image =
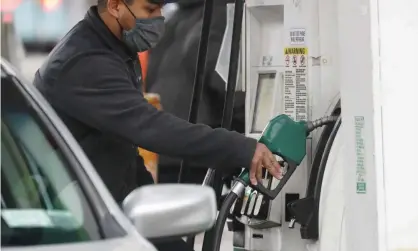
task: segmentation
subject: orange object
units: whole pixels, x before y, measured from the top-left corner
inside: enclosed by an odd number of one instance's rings
[[[143,87],[143,93],[146,93],[146,79],[147,75],[149,52],[147,51],[142,52],[138,53],[139,60],[141,67],[141,72],[143,81],[142,85],[143,83],[142,89]]]
[[[148,51],[138,53],[140,63],[142,72],[142,89],[144,94],[144,98],[151,104],[158,109],[162,109],[160,101],[160,97],[158,94],[150,93],[146,93],[146,75],[148,63]],[[155,183],[157,183],[158,163],[158,154],[154,153],[142,148],[138,148],[139,155],[144,159],[144,163],[147,169],[152,175]]]
[[[158,168],[158,154],[155,153],[147,150],[146,149],[138,148],[139,154],[143,157],[144,161],[144,163],[147,169],[152,175],[155,183],[157,183],[158,177],[157,178]],[[161,97],[157,94],[151,93],[146,93],[144,96],[147,100],[150,103],[158,109],[161,109],[160,98]]]

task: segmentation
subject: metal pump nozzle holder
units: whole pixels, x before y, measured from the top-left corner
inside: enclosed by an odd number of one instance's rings
[[[246,194],[238,199],[234,206],[231,210],[231,214],[238,218],[239,221],[253,228],[258,229],[272,228],[273,227],[281,226],[281,205],[280,200],[274,200],[267,196],[262,192],[258,191],[258,188],[254,189],[251,185],[244,190]],[[277,180],[273,176],[266,172],[262,181],[261,182],[260,187],[264,187],[269,190],[281,183],[281,179]],[[282,173],[286,175],[288,165],[284,162],[280,161],[282,168]],[[275,214],[271,214],[271,212],[276,212]]]

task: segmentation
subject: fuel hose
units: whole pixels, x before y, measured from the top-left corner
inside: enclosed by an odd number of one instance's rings
[[[213,243],[214,243],[214,247],[213,251],[219,251],[220,249],[222,238],[224,228],[229,212],[238,196],[236,193],[230,192],[225,199],[219,211],[218,217],[219,221],[218,220],[216,221],[214,229],[215,233]]]
[[[221,207],[216,221],[214,225],[209,232],[209,236],[213,236],[212,239],[205,236],[203,247],[202,251],[220,251],[220,249],[224,227],[231,208],[234,204],[237,198],[242,196],[246,187],[248,186],[250,181],[249,178],[249,173],[244,171],[239,177],[235,179],[235,183],[233,187],[224,200]]]

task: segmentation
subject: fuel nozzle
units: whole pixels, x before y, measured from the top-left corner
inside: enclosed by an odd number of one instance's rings
[[[270,199],[274,199],[285,185],[296,168],[303,160],[306,154],[306,141],[308,134],[317,128],[337,121],[338,117],[336,116],[328,116],[312,121],[295,121],[287,115],[282,114],[272,119],[264,130],[259,141],[267,146],[272,153],[279,156],[288,164],[286,173],[281,179],[279,184],[272,190],[268,189],[259,183],[252,187]],[[249,183],[249,177],[248,170],[246,170],[240,175],[239,179],[241,184],[239,186],[246,187]]]

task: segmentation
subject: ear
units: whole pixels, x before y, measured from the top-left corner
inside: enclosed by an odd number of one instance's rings
[[[123,8],[121,8],[123,3],[122,4],[121,0],[108,0],[107,3],[107,9],[110,15],[116,18],[120,18],[123,14]]]

